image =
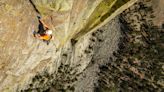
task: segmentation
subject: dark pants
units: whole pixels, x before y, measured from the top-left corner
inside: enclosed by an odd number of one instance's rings
[[[41,35],[45,34],[46,29],[45,31],[44,26],[39,20],[38,30],[39,29],[37,33]]]

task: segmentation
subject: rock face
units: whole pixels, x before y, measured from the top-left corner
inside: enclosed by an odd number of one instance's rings
[[[32,82],[33,77],[38,73],[39,74],[46,71],[50,74],[56,75],[59,67],[62,65],[69,65],[69,67],[73,68],[72,72],[76,72],[76,74],[80,74],[90,63],[92,59],[100,56],[105,57],[106,53],[99,52],[100,49],[106,48],[112,50],[107,53],[111,54],[116,48],[117,41],[120,35],[119,31],[119,24],[117,24],[118,20],[114,20],[111,27],[108,28],[109,24],[102,28],[105,32],[104,33],[100,30],[92,36],[91,33],[79,39],[81,33],[83,35],[93,28],[93,26],[87,26],[92,28],[86,28],[87,32],[78,33],[79,37],[74,37],[74,36],[78,31],[74,30],[67,38],[69,38],[66,42],[65,39],[63,44],[62,42],[62,47],[58,48],[58,46],[61,40],[57,39],[57,34],[55,40],[54,38],[48,46],[40,40],[34,38],[32,34],[32,26],[34,25],[37,31],[38,22],[36,18],[37,14],[36,9],[40,12],[44,14],[52,14],[49,12],[44,12],[45,7],[38,7],[39,2],[42,2],[41,5],[45,4],[50,1],[45,0],[39,1],[34,2],[34,0],[1,0],[0,3],[1,10],[0,13],[0,31],[1,35],[0,40],[0,72],[0,91],[3,92],[10,91],[8,92],[24,90],[28,89],[28,85]],[[83,6],[78,8],[76,4],[80,4],[81,0],[77,0],[74,4],[75,9],[70,12],[77,14],[70,18],[75,21],[75,17],[79,15],[77,13],[81,11],[76,9],[83,9],[85,5],[88,5],[88,10],[90,10],[89,6],[92,5],[91,9],[93,12],[94,18],[89,19],[89,25],[92,23],[99,23],[99,20],[94,22],[94,19],[96,19],[95,13],[100,14],[95,11],[93,11],[96,7],[92,7],[96,4],[100,7],[100,13],[105,14],[103,10],[101,5],[105,6],[107,11],[111,7],[117,2],[119,6],[115,7],[116,10],[125,3],[123,1],[119,2],[117,0],[109,2],[109,0],[105,2],[112,6],[108,7],[103,1],[99,0],[95,1],[90,1],[86,0]],[[59,0],[54,3],[62,7],[61,9],[56,5],[54,9],[59,10],[58,14],[64,13],[62,19],[65,19],[64,15],[65,10],[70,10],[71,8],[65,6],[70,6],[71,1],[66,3]],[[57,30],[62,32],[59,38],[65,37],[65,31]],[[126,6],[119,10],[113,17],[128,7]],[[64,26],[56,27],[56,25],[52,23],[52,27],[59,28],[60,30]],[[101,38],[92,37],[101,33],[104,34],[99,36]],[[56,18],[55,16],[60,17],[56,15],[52,17],[52,20]],[[37,89],[38,84],[33,86]],[[79,16],[77,20],[82,20]],[[62,23],[59,19],[57,23]],[[68,25],[67,20],[63,20],[66,21],[66,26]],[[71,38],[75,38],[77,40],[72,40]],[[75,29],[78,29],[78,24],[76,27]],[[95,65],[95,69],[97,69],[97,65]],[[84,15],[88,13],[83,12]],[[81,85],[79,84],[76,86],[78,87]],[[45,5],[47,10],[48,6]],[[104,16],[100,15],[100,18]],[[95,56],[94,53],[98,53]],[[132,3],[127,5],[130,6]],[[108,46],[109,42],[111,45]],[[131,0],[126,0],[126,2]],[[111,29],[111,31],[106,31]],[[58,78],[54,78],[53,80]],[[79,89],[75,89],[78,91]],[[69,26],[72,28],[74,27]],[[60,19],[62,18],[57,18]],[[53,32],[56,33],[58,32]],[[78,43],[77,39],[78,38]]]
[[[0,3],[0,34],[1,32],[0,41],[0,92],[41,92],[45,91],[52,92],[62,92],[66,91],[71,92],[97,92],[122,91],[127,88],[131,91],[138,89],[134,87],[120,87],[124,81],[117,81],[111,82],[110,79],[115,80],[125,80],[127,84],[128,83],[134,83],[132,78],[132,82],[127,81],[129,78],[127,72],[123,73],[125,65],[125,71],[128,66],[129,69],[129,64],[123,63],[127,60],[122,60],[118,61],[119,58],[117,52],[120,47],[119,45],[122,40],[125,40],[123,33],[130,29],[135,30],[140,30],[141,25],[138,20],[136,16],[138,12],[133,15],[130,15],[134,13],[133,9],[129,9],[130,12],[126,13],[126,12],[121,15],[114,18],[117,15],[134,3],[134,2],[138,0],[120,0],[123,1],[129,1],[133,2],[119,9],[116,5],[114,8],[119,10],[111,16],[113,17],[105,17],[106,21],[102,22],[103,26],[96,25],[98,24],[100,19],[95,18],[97,12],[93,12],[93,18],[89,19],[88,26],[83,31],[79,30],[85,26],[78,27],[83,23],[86,25],[84,21],[82,22],[79,20],[75,27],[71,27],[69,32],[63,30],[59,31],[59,29],[63,29],[68,30],[68,23],[69,19],[68,17],[71,11],[69,11],[71,5],[74,0],[56,0],[52,3],[53,0],[1,0]],[[38,22],[37,17],[39,11],[42,16],[48,15],[47,14],[53,17],[48,17],[43,20],[50,25],[52,29],[56,27],[57,31],[52,33],[56,36],[52,40],[49,45],[46,44],[42,41],[34,38],[32,34],[32,26],[34,25],[37,31]],[[88,10],[90,10],[89,4],[96,4],[102,0],[76,0],[76,3],[74,3],[76,7],[72,12],[76,12],[74,17],[69,18],[72,19],[71,24],[72,26],[76,20],[76,16],[80,13],[80,9],[84,9],[82,13],[83,14],[87,13],[84,12],[86,8],[79,3],[87,4],[87,2],[90,2],[87,7]],[[145,3],[151,3],[147,5],[154,3],[153,9],[160,10],[164,9],[162,5],[163,1],[159,0],[157,3],[156,0],[144,0]],[[144,74],[137,71],[135,67],[130,67],[130,71],[135,72],[132,74],[139,76],[141,83]],[[154,84],[157,89],[161,90],[163,83],[160,79],[157,84]],[[162,22],[162,17],[161,19],[157,18],[154,18],[153,22],[159,26]],[[162,16],[163,18],[163,13],[162,10],[159,15],[156,11],[154,16]],[[119,57],[130,57],[130,54],[125,54],[128,52],[124,51],[126,53]],[[147,78],[148,82],[144,83],[147,85],[151,82],[151,78]],[[128,29],[122,28],[122,27],[129,25]],[[119,0],[113,0],[112,2],[118,3]],[[104,0],[102,5],[106,2],[111,0]],[[137,27],[133,28],[132,25],[137,25]],[[54,11],[61,11],[55,14]],[[136,24],[131,21],[138,21]],[[136,9],[141,8],[136,5]],[[62,16],[57,16],[57,14],[64,15]],[[123,18],[126,22],[124,25]],[[61,34],[58,38],[57,34]],[[82,19],[78,16],[77,19]],[[97,22],[92,20],[97,19]],[[61,40],[63,45],[60,45]],[[146,13],[144,11],[139,13]],[[49,23],[50,18],[52,22]],[[107,6],[106,10],[109,10]],[[111,14],[108,11],[107,14]],[[78,28],[78,31],[74,30]],[[66,36],[66,40],[63,40]],[[136,87],[140,88],[140,85]],[[155,91],[152,88],[151,91]],[[70,31],[73,32],[71,35]],[[145,2],[147,1],[152,1],[150,2]],[[160,22],[156,20],[160,20]],[[116,73],[118,73],[119,77]],[[99,17],[103,18],[102,16]],[[110,19],[115,18],[112,20]],[[65,23],[61,22],[64,21]],[[92,24],[93,22],[94,26]],[[69,36],[67,34],[68,32]]]
[[[30,65],[26,62],[25,64],[25,61],[36,63],[37,62],[32,62],[36,59],[32,58],[36,56],[31,54],[33,53],[36,44],[33,44],[39,41],[33,39],[30,31],[29,26],[31,26],[31,22],[33,18],[30,16],[35,16],[33,9],[28,1],[24,1],[20,0],[19,1],[11,0],[12,1],[5,0],[1,0],[0,3],[1,11],[0,20],[0,26],[1,30],[0,31],[2,35],[0,39],[1,45],[0,54],[1,52],[0,59],[0,71],[1,75],[0,80],[0,86],[1,84],[0,90],[6,89],[10,88],[10,85],[13,85],[19,81],[24,79],[18,79],[18,76],[27,76],[23,74],[29,72],[25,69],[29,69],[31,67],[31,63]],[[23,66],[27,65],[27,67],[26,68]],[[26,6],[26,8],[23,8],[23,6]],[[35,57],[37,58],[41,58],[37,56]]]

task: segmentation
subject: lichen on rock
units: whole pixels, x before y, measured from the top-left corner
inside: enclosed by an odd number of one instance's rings
[[[143,3],[139,3],[145,10],[143,10],[136,4],[134,6],[138,8],[133,7],[135,12],[140,12],[139,17],[131,8],[122,13],[123,11],[134,4],[137,0],[1,0],[0,3],[0,49],[0,92],[17,92],[21,91],[25,92],[29,91],[36,92],[41,92],[45,91],[52,92],[60,92],[64,91],[77,92],[92,92],[102,90],[99,92],[109,91],[128,90],[132,91],[140,87],[140,86],[136,80],[132,78],[130,83],[134,83],[135,85],[129,88],[128,82],[129,78],[128,74],[131,73],[140,81],[145,77],[148,77],[144,85],[148,85],[151,86],[151,91],[154,91],[153,87],[160,91],[163,86],[163,81],[157,76],[160,72],[155,73],[155,69],[161,70],[162,65],[159,58],[161,58],[162,54],[159,50],[163,51],[161,47],[162,36],[160,35],[152,34],[153,30],[149,34],[148,30],[140,32],[142,28],[155,28],[150,24],[157,23],[158,18],[154,17],[151,12],[146,12],[146,10],[151,10],[151,8],[145,8]],[[38,15],[42,16],[42,19],[53,31],[54,40],[53,38],[48,46],[41,40],[34,38],[32,32],[32,26],[35,26],[35,30],[37,31],[38,21],[36,17]],[[142,53],[138,53],[148,58],[144,58],[143,66],[148,65],[147,67],[135,67],[140,65],[140,58],[130,59],[130,61],[122,60],[122,57],[130,57],[129,50],[137,52],[136,46],[142,47],[141,44],[145,46],[152,47],[151,50],[147,50],[144,54]],[[142,72],[142,68],[149,72],[148,68],[152,68],[151,64],[157,65],[157,67],[152,70],[155,76],[151,78]],[[123,40],[127,40],[133,43],[122,43],[130,50],[124,49],[122,54],[118,55],[117,51],[120,52],[120,44]],[[150,52],[154,55],[158,53],[160,57],[152,59],[152,63],[146,62],[151,55]],[[150,38],[154,43],[158,42],[161,44],[147,45],[147,41],[149,44]],[[153,22],[146,18],[149,17],[153,18]],[[140,38],[146,39],[146,41],[140,41]],[[162,34],[163,31],[155,30]],[[127,38],[125,38],[123,33],[126,33]],[[156,64],[155,63],[156,59],[160,61]],[[135,57],[141,57],[137,53]],[[143,14],[147,14],[147,16],[140,16]],[[124,82],[128,85],[122,86]],[[123,30],[123,27],[129,28]],[[149,85],[152,81],[155,83]],[[158,2],[157,5],[152,7],[157,7],[158,3],[162,7]],[[134,23],[130,21],[138,21]],[[145,24],[145,20],[149,25]],[[135,44],[139,42],[139,46]],[[134,62],[134,66],[130,64]],[[122,69],[127,71],[122,72]],[[129,33],[124,32],[124,31],[128,31]],[[156,41],[152,40],[156,38]],[[137,22],[142,22],[141,24]],[[142,2],[148,1],[146,0]],[[137,34],[137,36],[133,36]],[[159,78],[159,80],[155,79]],[[125,81],[118,81],[123,80]]]

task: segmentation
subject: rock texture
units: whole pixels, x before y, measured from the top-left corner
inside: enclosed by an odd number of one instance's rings
[[[96,40],[105,44],[104,47],[114,50],[116,46],[119,36],[114,36],[119,34],[119,30],[117,34],[117,32],[107,31],[107,30],[115,28],[111,28],[105,27],[106,33],[98,38],[94,37],[90,34],[86,35],[81,38],[76,37],[74,38],[78,38],[78,43],[77,40],[71,40],[74,36],[70,34],[68,30],[69,39],[65,40],[62,43],[62,47],[58,48],[61,40],[57,39],[57,35],[55,34],[56,39],[52,39],[51,43],[47,46],[45,43],[40,40],[34,38],[32,34],[32,26],[34,25],[37,31],[38,22],[36,18],[37,13],[37,9],[42,13],[45,8],[41,7],[39,9],[37,3],[42,2],[45,6],[47,10],[47,2],[50,2],[46,0],[33,2],[33,0],[1,0],[0,3],[1,10],[0,13],[0,31],[1,35],[0,40],[0,71],[0,91],[4,92],[8,91],[11,92],[24,90],[28,89],[29,83],[33,84],[34,88],[38,88],[37,89],[46,87],[46,82],[45,85],[40,85],[37,83],[32,83],[32,81],[36,74],[42,74],[42,72],[47,72],[48,74],[52,74],[57,77],[57,78],[53,77],[54,79],[58,79],[58,72],[60,66],[65,65],[73,68],[72,72],[78,74],[85,70],[92,59],[93,54],[96,53],[102,54],[96,49],[103,49],[98,47],[103,45],[99,43],[95,44],[96,47],[92,47],[93,43],[91,45],[91,40],[96,42]],[[129,0],[126,0],[126,2],[115,2],[118,0],[114,0],[110,2],[106,1],[96,0],[98,1],[90,1],[86,0],[82,8],[77,6],[83,0],[78,0],[74,3],[75,9],[74,7],[71,12],[76,16],[70,18],[75,21],[77,15],[81,16],[80,9],[82,12],[86,4],[89,10],[94,11],[95,7],[93,5],[104,5],[106,10],[111,9],[105,3],[112,4],[111,7],[116,3],[118,3],[118,7],[114,7],[116,10]],[[56,1],[62,9],[56,9],[60,11],[56,12],[56,14],[64,15],[63,17],[58,19],[65,19],[66,15],[65,14],[67,9],[72,9],[66,6],[66,2]],[[57,30],[53,33],[57,33],[57,31],[61,31],[60,38],[65,38],[66,31]],[[61,23],[57,28],[61,29],[63,26],[61,20],[57,20],[59,21],[55,23]],[[127,6],[122,7],[113,17],[125,9]],[[88,23],[96,23],[97,26],[97,21],[94,22],[95,17]],[[79,33],[83,35],[90,31],[88,27],[86,32]],[[100,6],[100,14],[105,14],[103,10]],[[75,35],[78,31],[74,30],[71,34]],[[106,37],[110,37],[117,37],[115,38],[110,38],[105,41]],[[65,26],[68,26],[68,20],[63,21],[66,22]],[[78,17],[79,23],[80,24],[82,19]],[[110,46],[105,46],[109,43],[113,44]],[[120,28],[118,24],[113,26]],[[87,13],[83,12],[82,14],[90,14],[89,12]],[[52,23],[54,28],[56,25]],[[132,3],[132,1],[128,6],[129,7]],[[90,4],[93,7],[89,8]],[[46,90],[46,88],[41,90],[41,91]],[[78,27],[80,25],[74,26],[74,27]],[[45,83],[47,79],[48,82],[50,81],[46,78]],[[96,51],[91,50],[94,48]],[[48,14],[51,12],[45,12]],[[96,17],[97,15],[92,14]],[[101,15],[100,18],[103,16],[105,15]],[[58,15],[57,17],[62,17]],[[56,17],[51,18],[55,19]],[[57,8],[57,4],[55,8]],[[61,14],[63,10],[63,14]],[[117,29],[113,30],[117,31]],[[107,55],[102,53],[103,55]],[[94,57],[98,57],[98,55]],[[64,76],[66,75],[61,75]]]
[[[38,22],[35,16],[39,14],[35,9],[42,10],[43,15],[48,14],[52,11],[44,12],[44,9],[50,6],[42,7],[33,7],[35,6],[31,3],[38,4],[38,0],[34,1],[35,0],[1,0],[0,3],[0,49],[0,91],[3,92],[65,92],[102,92],[121,91],[125,92],[134,91],[143,91],[147,92],[152,91],[162,91],[164,87],[163,76],[163,42],[163,31],[162,27],[163,19],[163,0],[154,0],[140,0],[133,6],[109,22],[108,20],[105,25],[97,28],[93,31],[86,34],[87,31],[83,32],[78,32],[83,35],[79,37],[73,36],[74,39],[69,39],[59,48],[59,40],[53,39],[49,45],[47,45],[40,40],[34,38],[31,31],[32,30],[31,26],[34,25],[37,31]],[[61,8],[56,4],[55,9],[62,11],[69,8],[67,4],[63,3],[66,0],[56,0],[56,2],[65,8]],[[124,7],[117,13],[113,17],[127,7]],[[44,2],[41,4],[45,4],[48,2]],[[83,0],[76,0],[79,1]]]

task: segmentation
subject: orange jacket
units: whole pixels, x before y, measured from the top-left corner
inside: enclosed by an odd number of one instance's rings
[[[46,34],[44,35],[39,35],[38,38],[44,40],[48,41],[49,40],[52,38],[52,35],[48,35]]]

